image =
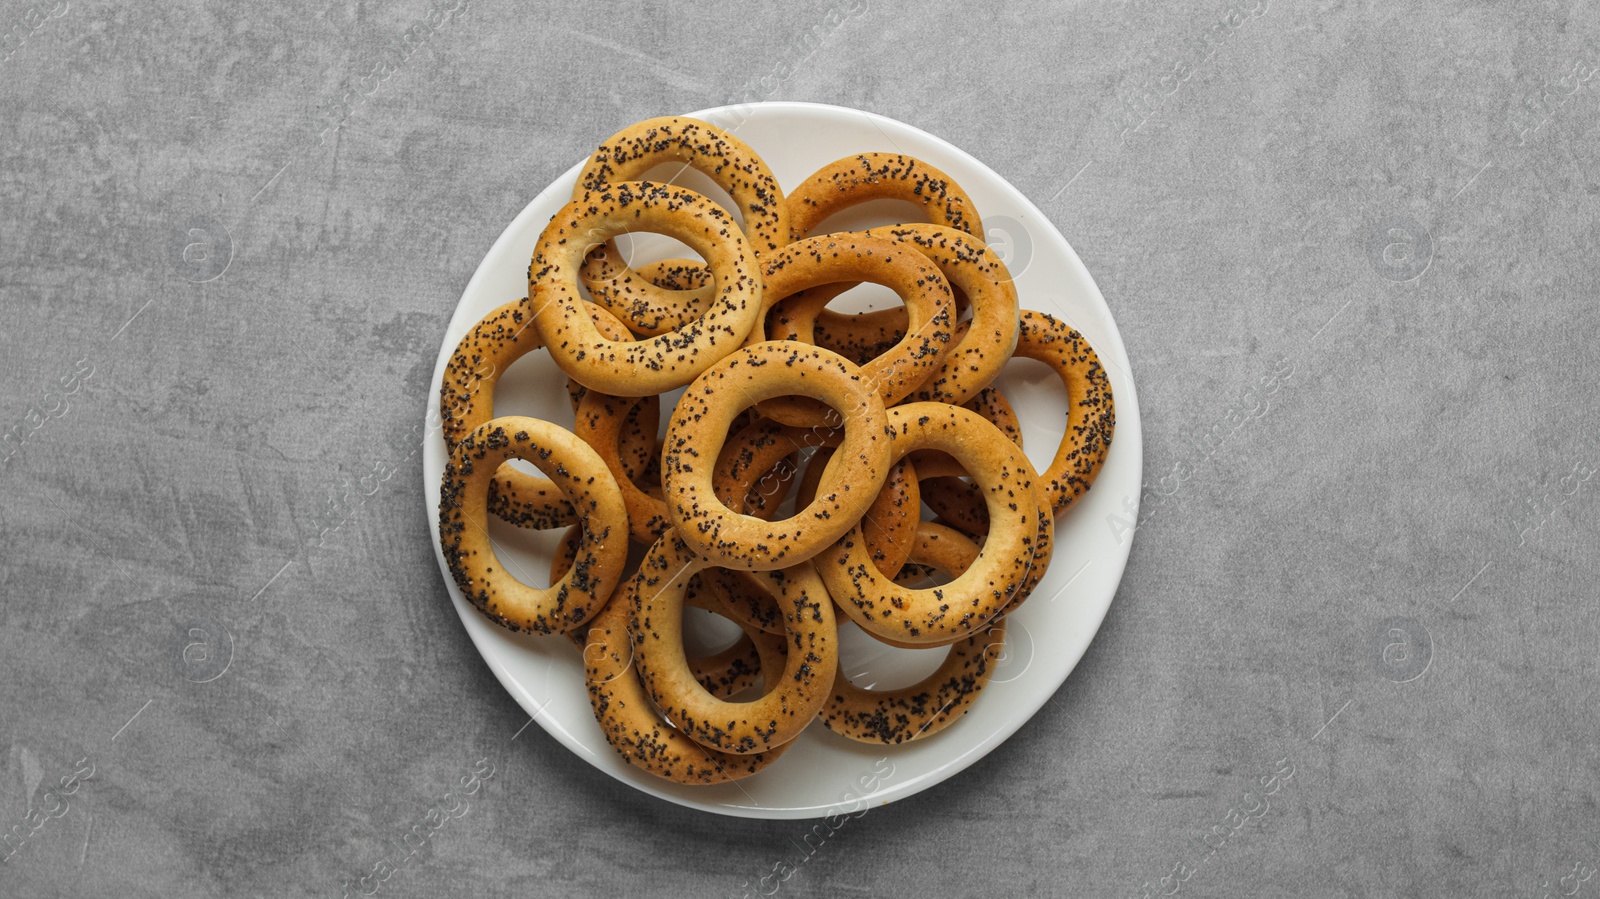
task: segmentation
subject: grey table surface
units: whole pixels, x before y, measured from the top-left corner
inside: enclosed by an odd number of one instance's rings
[[[0,5],[0,427],[0,677],[1,896],[596,895],[1547,896],[1600,894],[1597,669],[1600,483],[1596,193],[1600,193],[1600,18],[1591,4],[1275,1],[1042,3],[526,4],[480,0],[331,5],[10,0]],[[1127,571],[1105,624],[1071,680],[1013,739],[956,779],[852,821],[806,853],[807,822],[738,821],[674,807],[609,779],[538,730],[492,678],[445,598],[421,497],[420,415],[448,316],[488,245],[534,194],[616,128],[645,117],[752,99],[804,99],[863,108],[920,126],[968,150],[1034,198],[1084,258],[1117,318],[1141,393],[1148,493]],[[381,863],[481,758],[494,771],[403,868]],[[1265,404],[1250,388],[1274,371],[1291,372]]]

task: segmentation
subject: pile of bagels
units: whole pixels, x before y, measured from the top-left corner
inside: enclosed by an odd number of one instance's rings
[[[851,741],[893,745],[931,736],[964,714],[993,674],[1009,615],[1027,600],[1053,558],[1056,519],[1090,488],[1108,453],[1115,421],[1111,386],[1095,352],[1076,330],[1049,314],[1022,309],[1008,267],[986,243],[978,211],[954,179],[925,162],[899,153],[866,153],[829,163],[787,193],[754,150],[732,134],[699,119],[668,117],[643,121],[607,139],[583,167],[570,201],[545,226],[530,261],[527,295],[494,309],[462,338],[444,370],[439,409],[448,456],[440,491],[439,537],[445,560],[464,597],[491,620],[512,630],[566,636],[582,652],[592,709],[609,742],[632,765],[678,784],[714,784],[748,777],[771,765],[813,721]],[[1043,473],[1023,453],[1017,415],[993,383],[1008,359],[1038,359],[1060,376],[1068,407],[1064,437]],[[910,687],[876,690],[853,685],[840,668],[838,627],[844,618],[883,643],[902,648],[948,648],[937,671]],[[565,375],[576,422],[572,431],[540,418],[493,415],[494,383],[518,358],[541,347]],[[488,535],[488,515],[525,529],[565,528],[545,589],[506,572]],[[868,200],[908,200],[928,221],[813,235],[834,214]],[[685,606],[731,618],[744,635],[722,652],[692,657],[684,642]],[[642,231],[674,237],[702,257],[629,266],[613,239]],[[640,178],[664,162],[698,170],[728,193],[743,222],[702,193]],[[830,301],[864,281],[894,290],[904,305],[854,315],[828,309]],[[663,410],[661,396],[680,388],[676,407]]]

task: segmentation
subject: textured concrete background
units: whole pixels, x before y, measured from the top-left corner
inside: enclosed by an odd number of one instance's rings
[[[439,806],[452,817],[407,866],[366,883],[382,895],[842,895],[1547,896],[1600,894],[1597,668],[1600,492],[1596,194],[1600,192],[1600,21],[1589,3],[1351,3],[1322,0],[891,5],[794,3],[737,9],[688,3],[531,5],[487,0],[417,0],[389,4],[8,2],[0,4],[0,424],[10,436],[0,447],[0,824],[9,829],[0,896],[352,896],[408,829]],[[1132,560],[1103,630],[1071,681],[1012,741],[955,780],[851,822],[802,863],[806,822],[741,822],[682,810],[614,783],[539,731],[492,679],[446,600],[420,500],[420,409],[448,316],[488,245],[536,192],[614,129],[648,116],[765,97],[839,102],[902,119],[965,147],[1035,199],[1085,258],[1118,318],[1141,390],[1149,488]],[[1250,386],[1275,371],[1291,372],[1264,408]]]

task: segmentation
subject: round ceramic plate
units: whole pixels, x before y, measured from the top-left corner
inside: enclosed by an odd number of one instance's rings
[[[726,815],[766,818],[805,818],[857,812],[926,790],[977,762],[1021,727],[1064,682],[1094,637],[1114,596],[1131,547],[1142,474],[1141,430],[1135,389],[1122,340],[1094,280],[1063,237],[1025,196],[990,169],[955,146],[908,125],[859,110],[803,103],[773,102],[710,109],[689,114],[731,130],[760,153],[786,189],[833,160],[860,152],[887,151],[912,155],[947,172],[969,193],[982,217],[987,239],[1011,267],[1023,308],[1047,311],[1082,331],[1106,365],[1115,396],[1116,429],[1109,457],[1092,490],[1057,522],[1057,548],[1051,568],[1028,602],[1009,621],[1006,647],[991,682],[965,716],[934,736],[908,745],[885,747],[853,743],[814,724],[775,764],[746,780],[710,787],[676,785],[629,766],[607,743],[590,710],[580,654],[566,638],[516,635],[491,623],[464,600],[439,556],[444,582],[471,639],[502,684],[549,734],[601,770],[645,792],[679,804]],[[496,306],[526,294],[526,268],[541,230],[571,195],[581,161],[536,196],[497,240],[470,281],[447,331],[427,400],[429,423],[437,425],[437,391],[445,364],[465,331]],[[998,382],[1020,415],[1027,455],[1042,471],[1064,432],[1066,400],[1058,379],[1039,362],[1013,359]],[[495,395],[495,414],[525,414],[573,425],[564,378],[545,353],[531,353],[506,371]],[[846,624],[839,635],[846,673],[861,686],[895,687],[912,684],[936,667],[945,650],[908,651],[883,647]],[[559,533],[521,532],[491,518],[489,532],[504,566],[529,583],[547,586],[549,560]],[[875,202],[834,217],[823,231],[922,219],[910,204]],[[446,452],[436,425],[425,443],[424,486],[437,552],[439,487]],[[714,649],[731,641],[732,625],[691,609],[694,649]],[[632,262],[689,254],[681,245],[661,236],[636,236],[624,249]],[[684,184],[728,205],[727,197],[696,172],[662,166],[647,177]],[[865,284],[833,305],[847,311],[881,307],[895,298],[881,288]]]

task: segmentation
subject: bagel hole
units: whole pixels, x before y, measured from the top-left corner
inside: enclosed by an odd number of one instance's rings
[[[896,292],[886,286],[868,282],[863,282],[833,298],[825,307],[831,312],[844,315],[851,315],[905,306],[904,301]],[[964,293],[954,285],[950,285],[953,301],[957,310],[955,323],[966,322],[972,319],[971,305]]]
[[[904,301],[896,292],[886,286],[869,282],[864,282],[842,293],[829,302],[826,308],[831,312],[848,315],[857,314],[904,306]]]
[[[753,515],[757,497],[764,498],[769,502],[777,500],[776,511],[766,519],[774,524],[794,517],[800,509],[798,502],[798,489],[800,481],[815,452],[815,447],[800,447],[793,456],[786,456],[774,467],[756,478],[744,500],[744,508],[738,511]]]
[[[886,286],[869,282],[861,282],[833,297],[825,307],[825,311],[838,315],[850,316],[904,306],[904,300],[891,289]],[[795,297],[786,297],[771,308],[762,324],[764,334],[770,339],[791,339],[779,331],[779,320],[792,312],[791,302]]]
[[[948,655],[949,647],[932,647],[925,649],[904,649],[887,645],[873,638],[841,614],[839,626],[839,649],[842,672],[855,686],[872,690],[892,690],[914,685],[938,669]]]
[[[803,468],[791,462],[791,457],[784,457],[772,468],[756,477],[749,490],[735,511],[755,517],[763,517],[770,522],[777,523],[794,516],[796,510],[795,501],[796,486]],[[771,515],[758,515],[760,504],[775,508]]]
[[[550,569],[566,527],[541,530],[516,527],[491,514],[488,517],[487,531],[497,563],[497,567],[528,587],[544,589],[551,586]]]
[[[1066,432],[1069,409],[1064,385],[1059,375],[1048,365],[1030,358],[1013,357],[1002,369],[994,384],[1017,411],[1026,455],[1033,464],[1036,471],[1043,473],[1049,467]]]
[[[742,629],[730,619],[722,615],[685,604],[683,611],[683,629],[685,650],[689,658],[703,657],[718,653],[734,645],[743,635]]]
[[[823,220],[807,235],[796,235],[797,238],[843,232],[859,231],[871,228],[911,223],[926,223],[931,221],[923,207],[913,202],[897,199],[877,199],[856,204],[841,210]]]
[[[625,262],[633,269],[650,262],[668,259],[687,259],[704,263],[703,256],[683,242],[664,234],[646,231],[621,233],[612,239]],[[744,226],[743,216],[730,195],[712,180],[698,171],[678,162],[666,162],[648,169],[638,180],[666,183],[684,187],[705,196],[732,216],[742,233]]]
[[[745,635],[743,629],[732,620],[720,614],[685,604],[683,608],[683,631],[686,656],[691,659],[714,655],[732,647]],[[753,701],[763,695],[767,689],[763,677],[758,676],[753,684],[723,699],[729,702]]]
[[[623,232],[612,239],[629,268],[636,268],[647,263],[668,259],[684,259],[704,263],[703,257],[687,245],[676,239],[666,235],[647,231]]]
[[[886,286],[868,282],[860,284],[834,298],[826,307],[828,312],[849,317],[905,306],[903,298]],[[971,321],[972,311],[965,295],[952,286],[956,312],[953,324]],[[859,358],[860,353],[850,351],[850,334],[838,333],[832,336],[832,342],[840,345],[845,355],[861,365],[871,360]],[[879,335],[872,331],[866,336],[875,343],[882,342],[888,346],[906,340],[903,329]],[[930,321],[921,326],[921,333],[930,333],[933,327]],[[772,333],[770,316],[768,334]]]

